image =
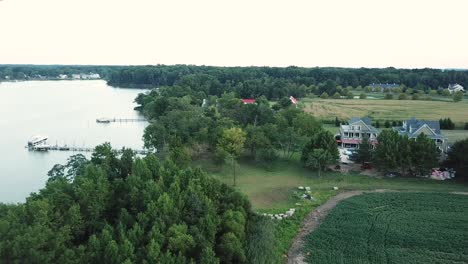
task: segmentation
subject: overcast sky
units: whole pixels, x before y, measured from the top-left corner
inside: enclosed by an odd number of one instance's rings
[[[264,65],[271,66],[300,66],[393,67],[413,68],[417,67],[452,68],[468,68],[468,0],[321,0],[290,0],[286,1],[264,0],[169,0],[165,1],[153,0],[0,0],[0,63],[60,64],[186,64],[232,66]]]

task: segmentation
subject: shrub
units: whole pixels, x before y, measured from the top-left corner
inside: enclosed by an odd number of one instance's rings
[[[332,97],[334,99],[340,99],[341,97],[341,95],[337,92],[335,92]]]
[[[323,92],[320,97],[322,99],[328,99],[329,95],[327,94],[329,93]]]

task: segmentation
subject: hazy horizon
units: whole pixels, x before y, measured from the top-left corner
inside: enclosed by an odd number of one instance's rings
[[[258,65],[232,65],[228,66],[224,65],[215,65],[193,64],[182,64],[184,63],[178,64],[39,64],[23,63],[19,64],[9,63],[3,64],[5,63],[0,63],[0,65],[12,65],[16,66],[16,65],[20,66],[24,65],[41,66],[102,66],[104,67],[109,66],[113,67],[140,66],[170,66],[183,65],[190,66],[221,67],[227,67],[225,68],[234,67],[260,67],[285,68],[289,67],[310,68],[340,68],[357,69],[361,68],[374,69],[383,69],[387,68],[404,69],[408,70],[413,69],[423,69],[427,68],[428,69],[447,70],[464,71],[468,70],[468,68],[445,68],[425,67],[415,68],[395,67],[391,66],[383,67],[363,67],[355,66],[357,67],[335,66],[300,66],[294,65],[280,66]]]
[[[419,68],[454,69],[468,69],[468,17],[464,14],[468,7],[468,1],[459,0],[435,1],[416,0],[412,1],[333,0],[325,2],[316,2],[301,0],[290,2],[258,0],[254,1],[243,0],[234,2],[210,0],[192,1],[175,0],[171,1],[137,0],[133,1],[113,0],[2,0],[0,4],[0,29],[2,33],[0,44],[0,64],[83,65],[172,65],[176,64],[222,66],[318,67],[379,68],[391,67],[408,69]]]

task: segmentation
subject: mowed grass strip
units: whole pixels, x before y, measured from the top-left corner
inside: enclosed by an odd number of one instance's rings
[[[441,118],[449,117],[460,126],[468,121],[468,104],[466,100],[458,103],[453,102],[431,101],[399,100],[389,100],[355,99],[348,100],[342,99],[304,99],[305,111],[315,116],[320,119],[333,119],[336,117],[343,119],[354,117],[370,116],[375,119],[382,120],[402,120],[414,117],[419,119],[438,120]]]
[[[460,140],[464,140],[464,139],[468,138],[468,130],[443,130],[442,133],[446,136],[448,137],[448,141],[449,143],[453,143]]]
[[[336,172],[328,172],[319,177],[315,171],[309,170],[302,167],[299,161],[277,161],[270,165],[268,169],[246,159],[241,159],[237,171],[237,184],[236,188],[248,196],[253,205],[254,209],[274,209],[278,212],[294,207],[297,200],[293,195],[298,186],[309,186],[313,192],[328,192],[335,186],[342,190],[361,190],[388,189],[410,191],[431,191],[436,192],[459,191],[468,191],[468,186],[451,181],[437,181],[429,179],[415,178],[376,178],[353,173],[348,174],[344,174]],[[225,166],[221,164],[216,164],[206,160],[202,161],[197,161],[198,166],[205,170],[214,177],[229,185],[233,185],[233,176],[229,166]]]
[[[304,254],[307,258],[307,263],[319,263],[323,264],[334,263],[468,263],[468,196],[444,193],[397,193],[370,193],[350,198],[339,203],[331,212],[317,230],[307,236]]]

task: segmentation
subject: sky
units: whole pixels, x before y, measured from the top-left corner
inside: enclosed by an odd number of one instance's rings
[[[468,0],[321,0],[290,0],[286,1],[266,0],[168,0],[164,1],[154,0],[0,0],[0,64],[74,64],[119,65],[182,64],[228,66],[288,66],[292,65],[308,67],[323,66],[350,67],[445,68],[468,68]]]

